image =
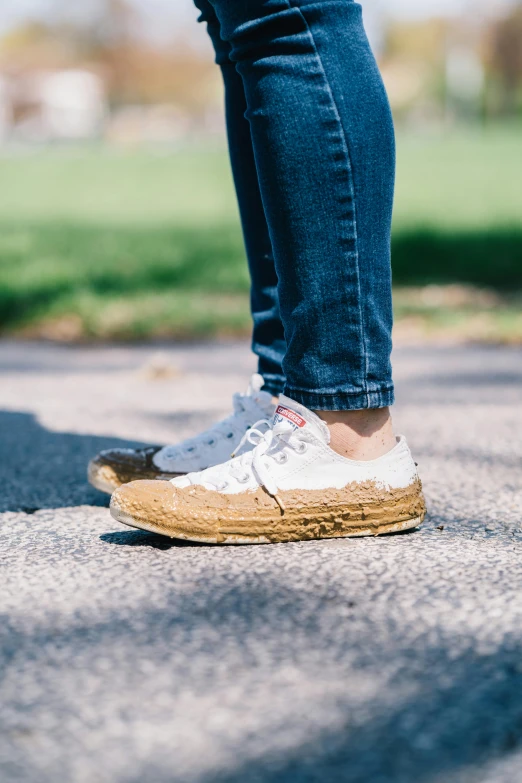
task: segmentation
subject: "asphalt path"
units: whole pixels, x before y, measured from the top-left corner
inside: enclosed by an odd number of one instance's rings
[[[246,344],[145,347],[76,348],[5,342],[0,344],[0,778],[3,783],[440,783],[520,783],[522,769],[522,350],[496,347],[403,347],[394,356],[397,384],[396,426],[407,436],[420,467],[430,511],[424,527],[417,532],[381,538],[222,548],[178,542],[118,525],[108,514],[106,497],[87,486],[85,464],[99,449],[113,445],[168,442],[196,432],[229,410],[231,393],[244,388],[255,365]]]

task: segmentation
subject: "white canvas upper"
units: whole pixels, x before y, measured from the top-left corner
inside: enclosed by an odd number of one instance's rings
[[[396,445],[391,451],[375,460],[365,461],[350,460],[338,454],[329,447],[330,435],[326,425],[314,412],[282,395],[271,422],[262,422],[266,425],[261,429],[253,429],[246,433],[245,438],[254,447],[239,456],[206,470],[192,473],[171,480],[176,487],[196,485],[228,494],[235,494],[257,489],[262,485],[273,497],[280,491],[299,489],[317,490],[332,488],[340,489],[350,483],[371,481],[382,487],[392,489],[409,487],[417,477],[417,468],[404,437],[398,437]]]
[[[232,453],[238,450],[238,446],[246,431],[262,420],[271,419],[275,409],[271,394],[260,390],[264,383],[262,376],[253,374],[246,394],[235,394],[233,398],[233,413],[228,417],[197,436],[183,441],[178,444],[166,446],[154,455],[153,462],[158,469],[166,473],[185,473],[201,470],[224,462],[230,458]],[[242,450],[250,450],[254,447],[252,443],[246,441]]]

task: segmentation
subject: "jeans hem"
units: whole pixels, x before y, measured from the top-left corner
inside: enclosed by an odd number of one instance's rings
[[[283,393],[294,401],[299,403],[311,410],[356,410],[387,407],[393,405],[395,400],[393,385],[378,390],[363,392],[346,392],[341,390],[335,393],[307,392],[286,387]]]

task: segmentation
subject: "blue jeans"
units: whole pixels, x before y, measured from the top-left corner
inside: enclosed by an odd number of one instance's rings
[[[390,240],[395,164],[393,123],[385,90],[363,27],[361,6],[351,0],[195,0],[209,31],[224,78],[229,146],[252,282],[253,345],[267,389],[276,395],[282,392],[313,410],[342,410],[384,407],[394,403],[390,359],[392,326]]]

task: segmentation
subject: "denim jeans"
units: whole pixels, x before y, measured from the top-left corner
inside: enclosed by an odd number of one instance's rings
[[[344,410],[386,406],[394,403],[390,361],[392,328],[390,240],[395,164],[393,123],[385,90],[363,27],[361,6],[351,0],[195,0],[209,31],[224,78],[229,146],[252,282],[253,346],[268,391],[281,392],[314,410]]]

